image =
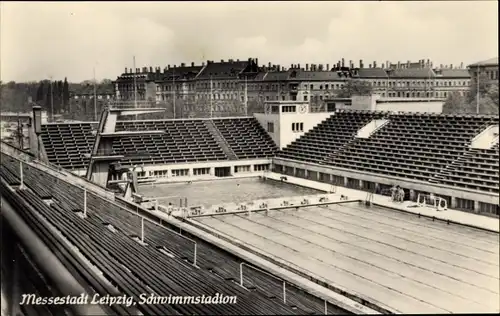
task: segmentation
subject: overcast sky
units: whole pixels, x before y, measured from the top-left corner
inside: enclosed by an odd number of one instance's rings
[[[131,67],[134,54],[137,66],[161,66],[210,60],[259,58],[259,64],[270,62],[287,66],[293,63],[334,63],[343,57],[357,62],[362,58],[366,66],[376,60],[379,64],[386,61],[430,59],[436,64],[466,64],[498,56],[498,1],[392,2],[144,2],[39,2],[1,2],[0,60],[2,81],[38,80],[52,76],[57,79],[66,77],[73,82],[92,78],[95,64],[97,79],[107,78],[114,79],[127,67]]]

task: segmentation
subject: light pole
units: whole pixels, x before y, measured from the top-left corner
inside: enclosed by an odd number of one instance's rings
[[[97,121],[97,95],[96,84],[97,86],[96,75],[95,66],[94,64],[93,71],[94,89],[93,94],[94,92],[94,120]]]
[[[54,110],[53,93],[52,76],[48,77],[50,78],[50,84],[51,96],[50,94],[51,102],[51,120],[53,123],[54,119]]]
[[[476,95],[476,114],[479,114],[479,103],[480,99],[479,84],[479,80],[480,72],[479,65],[477,65],[477,74],[476,78],[477,84],[476,90],[477,88]]]

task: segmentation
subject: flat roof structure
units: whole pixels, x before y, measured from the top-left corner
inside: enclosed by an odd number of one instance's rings
[[[464,313],[499,312],[499,234],[457,225],[452,225],[378,207],[365,208],[357,203],[331,205],[327,208],[311,207],[298,210],[272,211],[266,215],[262,213],[247,215],[219,215],[194,219],[237,240],[243,240],[264,254],[271,254],[307,271],[312,275],[321,276],[331,284],[396,313]]]

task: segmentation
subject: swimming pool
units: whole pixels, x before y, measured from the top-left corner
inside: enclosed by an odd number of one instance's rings
[[[205,181],[157,184],[139,186],[139,193],[145,196],[152,197],[160,197],[159,202],[165,205],[170,202],[175,205],[179,205],[179,199],[187,198],[189,206],[200,205],[207,207],[213,205],[233,202],[240,203],[263,199],[319,194],[323,192],[317,190],[272,180],[268,179],[267,180],[257,177],[252,178],[226,179]]]

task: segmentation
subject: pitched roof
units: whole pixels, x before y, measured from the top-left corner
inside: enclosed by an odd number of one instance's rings
[[[438,77],[440,73],[441,76],[439,77],[455,78],[470,78],[470,75],[467,69],[442,69],[437,72]]]
[[[435,77],[435,74],[433,70],[429,68],[409,68],[405,69],[395,69],[389,72],[388,73],[389,77],[392,78],[406,78],[410,79]]]
[[[288,80],[288,79],[290,75],[290,71],[269,71],[271,72],[267,72],[267,74],[260,80],[269,81],[283,81]],[[256,80],[258,80],[257,77]]]
[[[249,61],[229,61],[225,62],[209,62],[203,70],[198,74],[197,79],[207,79],[212,78],[216,79],[229,78],[237,78],[239,73],[243,71],[248,65]]]
[[[478,66],[486,66],[493,65],[491,66],[497,65],[498,67],[499,62],[499,58],[497,57],[495,57],[490,59],[482,61],[469,65],[469,67]]]
[[[175,77],[175,80],[191,79],[195,77],[196,77],[203,68],[203,66],[186,66],[184,67],[177,67],[168,69],[161,74],[160,78],[157,78],[157,80],[168,80],[166,81],[173,80]]]
[[[384,69],[380,68],[360,68],[358,72],[359,79],[360,78],[387,78],[387,74]]]
[[[341,77],[337,71],[306,71],[298,70],[297,75],[295,78],[296,80],[315,81],[322,81],[339,80],[346,79],[346,77]]]

